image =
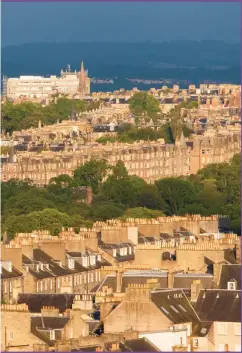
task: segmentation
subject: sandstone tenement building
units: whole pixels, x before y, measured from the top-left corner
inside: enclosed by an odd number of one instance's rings
[[[228,162],[236,153],[240,153],[241,139],[240,133],[229,133],[225,134],[218,134],[211,136],[198,136],[191,140],[187,140],[182,136],[180,140],[175,145],[158,142],[142,142],[131,144],[112,144],[105,146],[99,145],[87,146],[80,146],[78,150],[68,151],[59,153],[57,152],[44,151],[38,154],[28,152],[15,154],[12,159],[12,162],[3,163],[1,177],[1,181],[7,181],[13,178],[22,180],[29,179],[38,185],[47,185],[50,179],[59,175],[64,174],[72,175],[73,171],[90,159],[106,159],[111,165],[115,165],[119,160],[123,161],[130,175],[136,175],[151,183],[160,178],[169,177],[184,176],[197,173],[198,170],[211,163],[215,163]]]

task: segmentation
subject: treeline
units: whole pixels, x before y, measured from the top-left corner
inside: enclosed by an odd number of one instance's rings
[[[112,143],[116,142],[123,143],[127,143],[131,144],[137,141],[156,141],[160,139],[164,139],[166,144],[173,144],[175,141],[175,137],[173,136],[173,132],[170,123],[166,123],[158,128],[154,129],[150,127],[145,127],[139,128],[134,125],[128,124],[122,124],[118,129],[116,136],[105,135],[97,139],[96,142],[106,145],[108,143]],[[189,137],[191,135],[192,131],[184,125],[183,125],[182,129],[185,137]]]
[[[204,216],[215,214],[228,214],[232,221],[232,230],[240,235],[240,155],[235,155],[229,163],[211,164],[197,173],[186,178],[168,178],[157,180],[154,185],[148,184],[141,178],[129,175],[123,163],[119,161],[114,167],[109,166],[105,160],[92,160],[75,170],[73,177],[62,175],[52,179],[47,187],[39,188],[32,185],[30,181],[22,181],[12,180],[2,184],[2,233],[6,231],[11,238],[18,232],[30,232],[36,229],[49,229],[54,236],[60,231],[62,226],[83,227],[91,227],[94,221],[128,217],[145,218],[157,217],[161,215],[173,215],[200,214]],[[89,186],[93,189],[94,199],[92,205],[87,205],[80,202],[82,198],[80,191],[80,186]]]
[[[33,127],[37,127],[40,119],[43,125],[55,124],[58,120],[60,121],[68,119],[72,110],[74,110],[78,113],[84,111],[98,108],[101,102],[86,102],[81,100],[69,99],[65,97],[58,98],[55,102],[54,96],[52,100],[48,106],[43,106],[39,103],[28,102],[24,102],[17,104],[7,101],[2,105],[1,116],[2,130],[10,134],[14,131],[18,131],[22,129],[27,129]]]

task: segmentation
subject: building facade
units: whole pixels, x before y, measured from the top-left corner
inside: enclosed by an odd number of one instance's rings
[[[52,95],[57,94],[67,94],[67,95],[80,93],[84,95],[90,94],[90,80],[88,77],[88,72],[84,70],[84,66],[82,61],[81,70],[80,72],[75,71],[71,73],[69,65],[67,71],[61,71],[60,78],[55,75],[50,75],[49,77],[37,76],[21,76],[18,78],[5,78],[3,82],[3,88],[4,95],[8,98],[16,100],[22,98],[32,99],[37,98],[46,98]]]
[[[13,163],[4,163],[2,166],[1,181],[6,181],[13,179],[17,179],[21,180],[28,179],[32,180],[36,185],[47,185],[50,179],[59,175],[64,174],[72,175],[75,169],[79,167],[91,159],[105,159],[109,164],[114,165],[120,160],[123,161],[130,175],[135,175],[150,183],[162,178],[170,177],[187,176],[191,174],[196,174],[198,170],[212,163],[217,163],[228,162],[236,153],[240,153],[241,139],[240,134],[229,133],[225,135],[217,134],[213,136],[198,136],[189,141],[182,139],[176,144],[164,144],[164,142],[142,142],[131,144],[114,144],[105,146],[99,145],[82,146],[77,150],[69,151],[65,151],[58,153],[47,151],[38,154],[26,152],[17,154],[13,159]]]

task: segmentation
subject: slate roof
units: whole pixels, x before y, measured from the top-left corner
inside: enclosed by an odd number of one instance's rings
[[[105,265],[106,266],[111,265],[103,259],[100,261],[96,261],[96,264],[92,266],[84,267],[79,261],[75,261],[73,270],[63,265],[59,265],[55,260],[46,253],[40,249],[33,249],[33,261],[28,258],[29,257],[23,256],[22,259],[24,265],[29,265],[29,271],[35,278],[40,280],[42,279],[49,278],[53,277],[66,276],[77,273],[85,272],[96,269],[100,268]],[[45,266],[42,270],[40,267],[38,272],[35,267],[30,265],[39,264],[37,263],[49,264],[49,270]],[[67,254],[70,256],[71,253]]]
[[[215,284],[213,275],[205,274],[176,274],[175,276],[174,274],[173,288],[188,289],[190,289],[192,284],[194,280],[200,280],[202,284],[204,289],[207,288],[209,288],[210,289],[215,287]]]
[[[199,321],[199,319],[191,304],[182,290],[159,290],[151,292],[151,298],[152,300],[162,312],[164,314],[175,324],[190,322],[195,323]]]
[[[213,323],[214,322],[199,322],[194,325],[193,330],[191,336],[200,337],[205,337],[208,333]]]
[[[241,291],[241,264],[224,264],[222,266],[220,278],[219,288],[222,289],[227,289],[227,283],[231,281],[232,280],[236,280],[237,284],[237,288],[235,289],[240,289]]]
[[[31,319],[31,323],[37,328],[45,329],[50,330],[59,329],[63,329],[68,322],[69,321],[69,317],[47,317],[39,316],[37,317],[32,317]]]
[[[14,267],[12,265],[12,270],[11,272],[6,270],[6,269],[2,267],[1,280],[5,280],[15,278],[24,276],[23,275],[23,273],[19,271]]]
[[[145,338],[138,338],[140,339],[127,340],[120,342],[118,351],[121,352],[159,352],[159,350],[150,342]],[[92,345],[94,346],[82,347],[77,350],[72,350],[73,352],[75,351],[88,352],[95,352],[96,348],[101,347],[101,345]],[[104,347],[101,348],[105,350],[103,351],[109,352],[111,351],[112,343],[114,342],[109,342],[104,344]]]
[[[140,339],[126,340],[124,342],[120,343],[120,351],[127,352],[127,351],[136,352],[160,352],[160,350],[154,346],[151,342],[144,338],[138,338]]]
[[[235,251],[231,249],[224,249],[224,257],[226,262],[230,264],[236,264],[238,263],[236,259]]]
[[[226,290],[214,289],[212,290],[201,290],[194,308],[198,315],[201,321],[208,321],[237,322],[241,322],[241,291],[237,290]]]
[[[158,278],[158,287],[161,288],[167,288],[167,277],[166,273],[157,272],[159,273],[155,274],[152,270],[149,274],[148,270],[147,272],[140,276],[138,273],[136,275],[135,273],[131,274],[124,273],[122,277],[122,282],[121,291],[124,293],[129,284],[143,284],[147,283],[147,280],[153,278]],[[89,291],[92,293],[99,291],[105,286],[111,287],[115,293],[117,284],[116,278],[116,275],[107,275],[101,283],[91,289],[93,290]]]
[[[28,305],[29,311],[32,313],[40,313],[42,308],[45,306],[51,306],[59,309],[60,313],[62,313],[66,311],[66,309],[71,309],[75,296],[75,294],[44,294],[20,293],[18,299],[18,304],[20,304],[24,303]]]

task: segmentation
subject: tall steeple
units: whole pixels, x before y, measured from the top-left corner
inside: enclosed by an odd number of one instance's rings
[[[84,94],[89,94],[90,92],[90,79],[88,77],[88,73],[84,68],[84,64],[82,60],[79,76],[79,87],[78,89],[79,93]]]

